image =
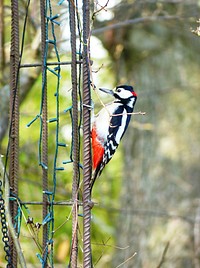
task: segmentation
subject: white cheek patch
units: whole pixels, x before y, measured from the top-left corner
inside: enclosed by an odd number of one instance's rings
[[[116,92],[117,95],[122,99],[126,99],[133,96],[133,95],[129,90],[125,90],[122,88],[117,88],[122,90],[120,91],[122,92]]]

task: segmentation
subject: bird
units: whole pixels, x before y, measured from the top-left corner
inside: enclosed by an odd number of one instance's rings
[[[114,97],[114,101],[110,103],[105,105],[95,117],[93,121],[91,132],[92,146],[92,150],[93,174],[90,183],[90,190],[92,191],[93,186],[96,180],[101,174],[103,170],[106,165],[112,158],[118,146],[128,127],[137,99],[137,95],[132,86],[128,85],[120,85],[112,90],[104,88],[99,88],[99,90],[103,92],[111,95]]]

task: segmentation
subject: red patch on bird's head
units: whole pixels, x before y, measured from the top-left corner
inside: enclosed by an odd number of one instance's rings
[[[135,91],[132,91],[132,95],[136,97],[137,97],[137,95]]]

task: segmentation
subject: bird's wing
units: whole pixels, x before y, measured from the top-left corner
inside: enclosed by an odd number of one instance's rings
[[[129,123],[130,119],[125,113],[125,109],[124,109],[123,105],[120,105],[111,116],[111,117],[108,134],[104,144],[101,143],[96,137],[95,127],[94,126],[92,130],[92,134],[93,140],[92,138],[93,158],[93,165],[94,171],[91,182],[91,191],[97,177],[100,176],[101,173],[105,166],[112,158],[127,127],[127,123]]]
[[[122,124],[122,115],[124,111],[124,109],[122,105],[120,105],[111,116],[110,125],[109,124],[109,129],[108,134],[109,132],[108,140],[113,134],[115,138],[116,136],[119,128]]]

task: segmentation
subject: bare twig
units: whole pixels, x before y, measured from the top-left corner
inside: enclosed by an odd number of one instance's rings
[[[97,73],[101,70],[104,65],[102,63],[100,67],[99,66],[97,70],[92,70],[93,73]]]
[[[139,112],[126,113],[112,114],[111,117],[123,115],[127,114],[125,115],[145,115],[146,113],[147,112],[143,112],[139,111]]]
[[[102,242],[103,243],[92,243],[92,245],[101,246],[110,247],[115,249],[124,250],[128,249],[130,247],[128,246],[124,247],[116,246],[109,244],[108,245],[106,241],[106,243]]]
[[[123,27],[130,26],[130,25],[145,22],[153,22],[159,20],[179,20],[182,18],[179,16],[172,16],[166,15],[164,16],[150,16],[137,18],[123,21],[116,23],[103,27],[96,29],[95,28],[92,32],[93,35],[97,35],[109,30],[116,29]]]
[[[161,259],[157,267],[155,268],[161,268],[161,267],[164,263],[166,259],[166,254],[168,250],[170,243],[169,241],[168,241],[163,251]]]
[[[102,205],[97,207],[97,208],[107,210],[105,211],[109,211],[109,213],[118,213],[132,215],[140,215],[146,217],[154,217],[172,219],[179,219],[188,223],[192,225],[193,227],[194,223],[194,220],[188,216],[171,214],[167,212],[150,210],[140,209],[129,209],[129,210],[121,208],[111,207],[108,208],[107,206]]]
[[[110,117],[120,116],[125,115],[139,115],[137,114],[141,115],[145,115],[147,113],[143,112],[139,111],[141,112],[124,113],[114,114],[110,115],[109,113]],[[110,123],[109,127],[114,128],[119,127],[116,125],[111,125]]]
[[[117,266],[116,268],[119,268],[120,267],[129,261],[137,255],[137,252],[134,252],[133,255],[132,255],[122,263]]]
[[[100,246],[103,247],[101,246],[107,247],[111,247],[116,249],[125,250],[129,248],[129,246],[123,247],[116,246],[108,244],[109,239],[110,241],[110,236],[105,243],[103,240],[102,243],[92,243],[92,245]],[[102,252],[97,261],[96,260],[96,264],[99,262],[103,255],[105,250],[102,250]]]
[[[103,249],[100,256],[99,257],[96,262],[95,265],[100,261],[104,253],[105,249]],[[110,239],[110,236],[104,244],[104,242],[103,240],[101,245],[105,246]]]
[[[101,6],[101,8],[93,13],[92,18],[93,21],[95,17],[97,13],[98,13],[103,10],[106,11],[106,9],[105,9],[107,6],[109,2],[109,0],[107,0],[106,4],[103,6]]]

